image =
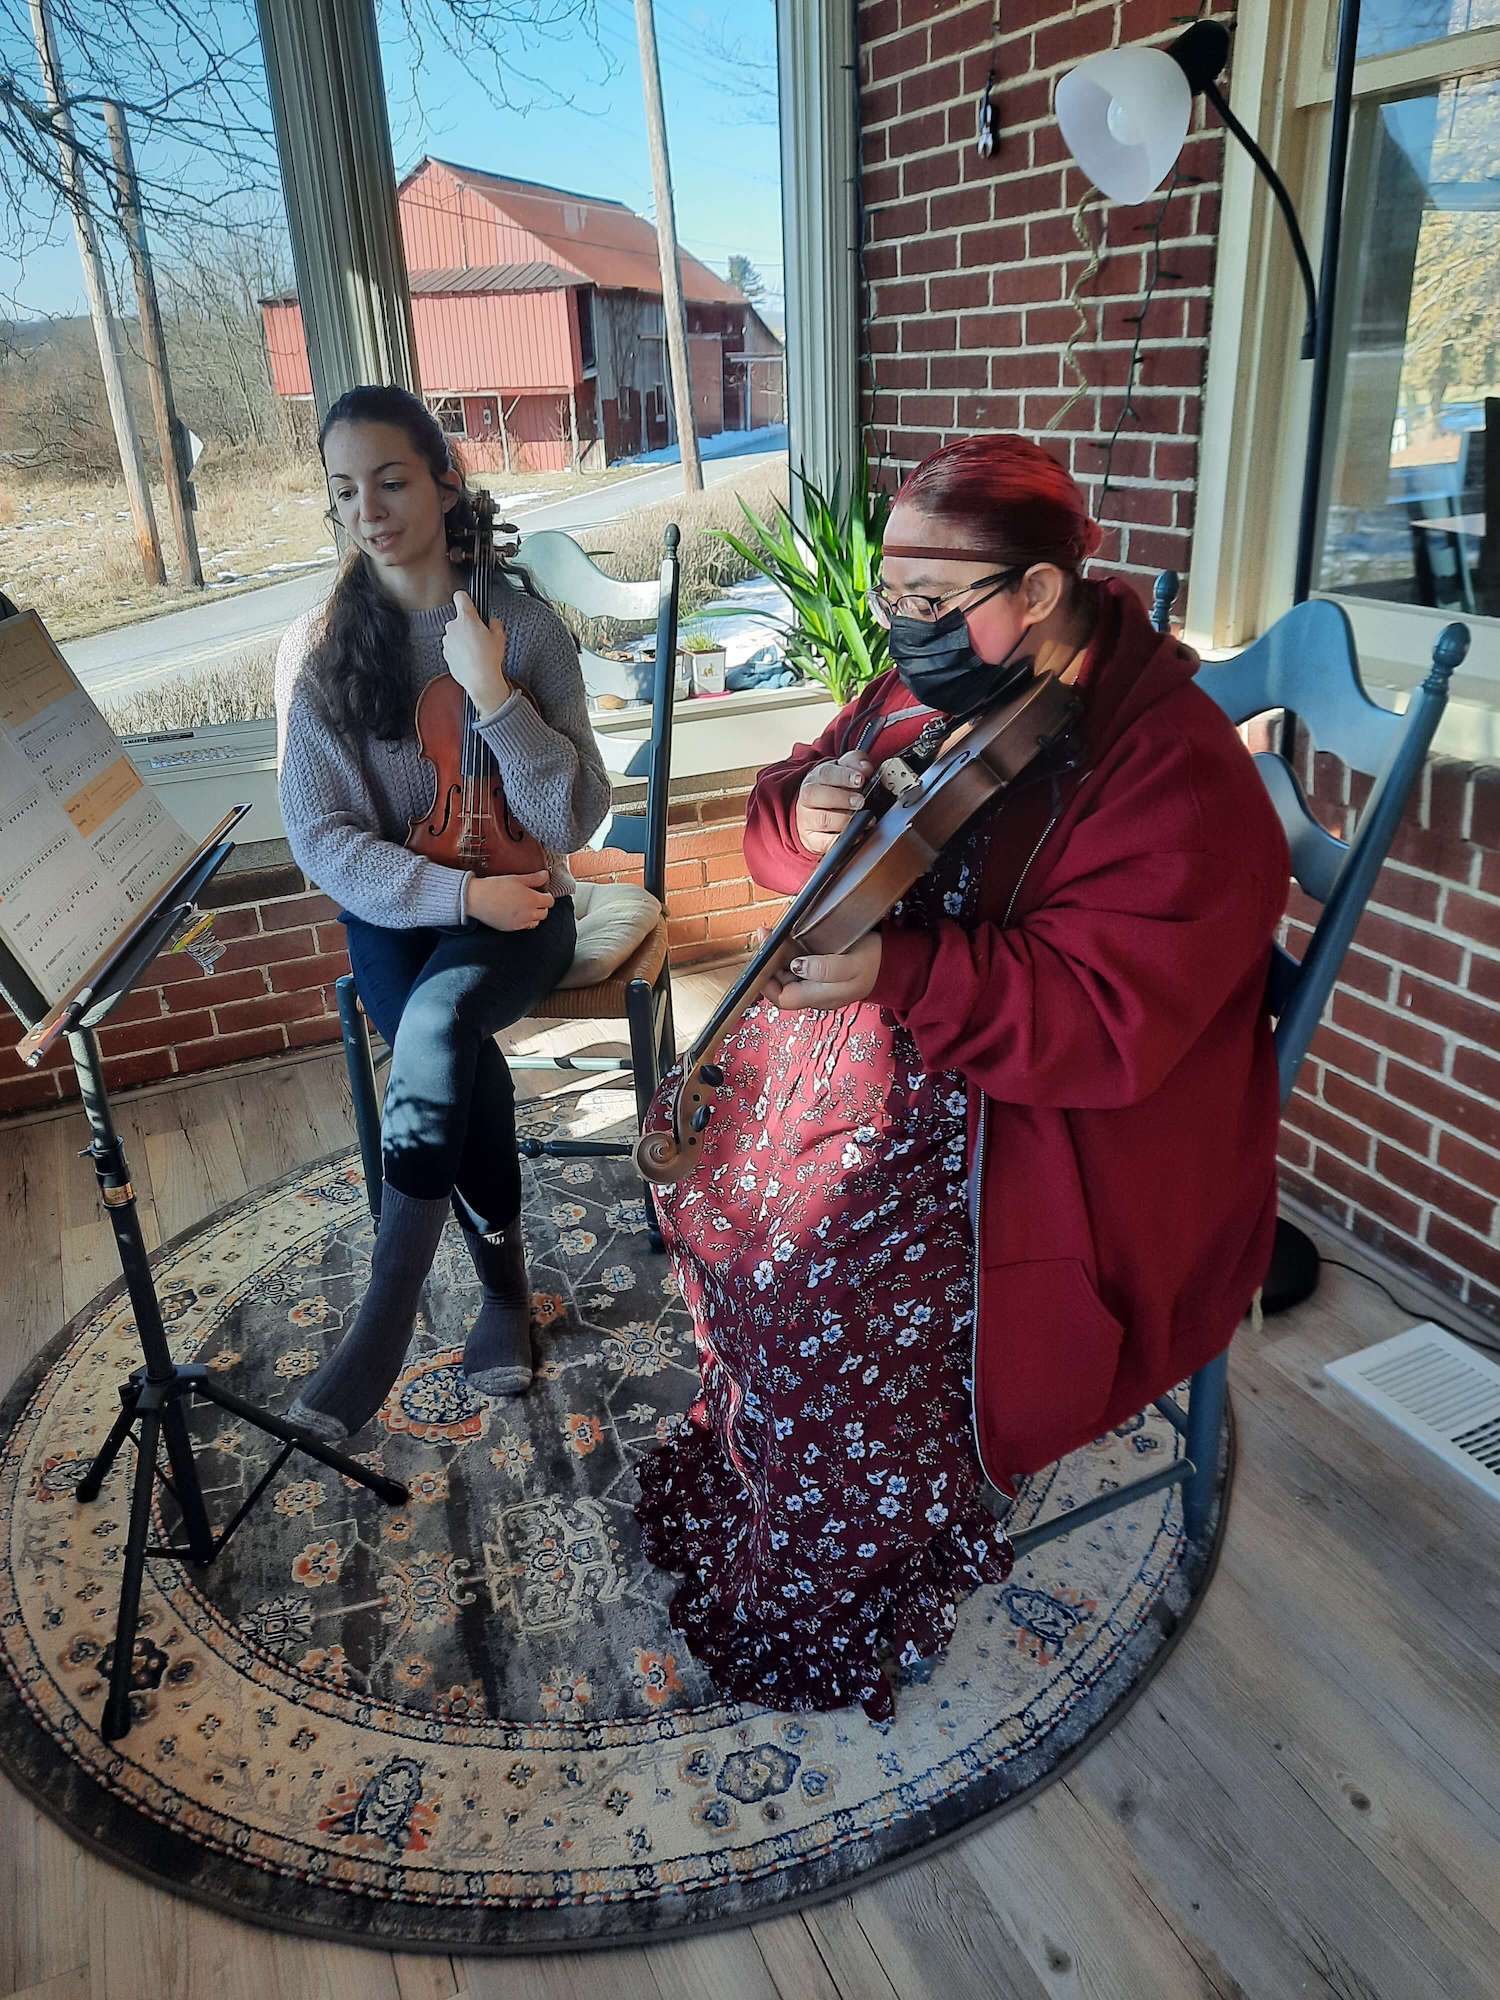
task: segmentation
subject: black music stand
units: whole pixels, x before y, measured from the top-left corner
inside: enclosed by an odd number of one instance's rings
[[[0,943],[0,992],[30,1031],[20,1047],[32,1065],[54,1041],[66,1035],[92,1137],[87,1153],[92,1158],[141,1342],[144,1364],[120,1387],[121,1413],[76,1491],[80,1502],[94,1500],[128,1436],[138,1424],[137,1462],[101,1736],[113,1742],[130,1730],[132,1674],[145,1563],[152,1558],[189,1561],[201,1569],[214,1561],[293,1450],[299,1450],[394,1505],[406,1504],[408,1489],[226,1389],[202,1364],[178,1365],[171,1354],[142,1236],[125,1151],[113,1121],[94,1031],[192,912],[196,898],[234,848],[227,835],[249,809],[241,805],[227,817],[71,995],[51,1009],[19,961]],[[182,1402],[195,1394],[280,1441],[282,1448],[225,1527],[216,1535],[209,1520]],[[151,1509],[157,1479],[176,1504],[186,1544],[151,1545]],[[171,1475],[157,1463],[164,1442]]]

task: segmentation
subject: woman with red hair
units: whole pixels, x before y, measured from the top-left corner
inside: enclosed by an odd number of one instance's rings
[[[841,830],[876,762],[933,738],[1031,671],[1059,673],[1081,696],[1079,725],[952,846],[882,928],[842,955],[803,959],[725,1044],[725,1084],[695,1172],[663,1195],[662,1220],[696,1328],[703,1388],[684,1433],[642,1464],[639,1513],[653,1559],[683,1575],[672,1615],[725,1694],[784,1709],[861,1705],[875,1719],[890,1715],[899,1672],[942,1651],[966,1594],[1009,1573],[1010,1545],[982,1501],[985,1482],[1003,1489],[1131,1416],[1226,1346],[1267,1268],[1275,1208],[1276,1073],[1263,993],[1289,866],[1280,826],[1238,734],[1193,683],[1195,656],[1152,628],[1133,589],[1080,574],[1099,537],[1076,485],[1040,448],[1018,437],[982,436],[946,446],[911,473],[891,511],[874,605],[895,661],[810,744],[759,776],[744,837],[753,876],[768,888],[794,894]]]

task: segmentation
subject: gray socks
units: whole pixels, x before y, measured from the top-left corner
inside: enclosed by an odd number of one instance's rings
[[[352,1328],[288,1408],[287,1420],[306,1428],[326,1442],[337,1443],[361,1430],[376,1413],[400,1370],[411,1339],[423,1284],[429,1274],[449,1209],[448,1199],[422,1200],[405,1196],[387,1182],[383,1189],[369,1285]]]
[[[518,1217],[504,1229],[484,1236],[465,1228],[464,1235],[481,1283],[483,1304],[465,1345],[463,1363],[465,1377],[476,1390],[493,1398],[520,1395],[531,1385],[534,1367],[530,1322],[530,1294],[521,1221]]]

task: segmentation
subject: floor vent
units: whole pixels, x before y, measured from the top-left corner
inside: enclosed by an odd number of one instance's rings
[[[1391,1339],[1328,1364],[1325,1373],[1496,1500],[1500,1502],[1500,1364],[1431,1323],[1422,1323]]]

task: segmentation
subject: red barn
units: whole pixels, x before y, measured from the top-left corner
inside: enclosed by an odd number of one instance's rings
[[[669,442],[669,391],[657,237],[652,225],[617,201],[588,197],[426,157],[399,185],[398,210],[411,292],[418,374],[424,394],[473,470],[594,466]],[[699,435],[764,426],[784,420],[783,347],[742,293],[685,252],[681,255],[695,415]],[[312,385],[300,307],[295,295],[260,302],[273,387],[286,398],[311,397]]]

